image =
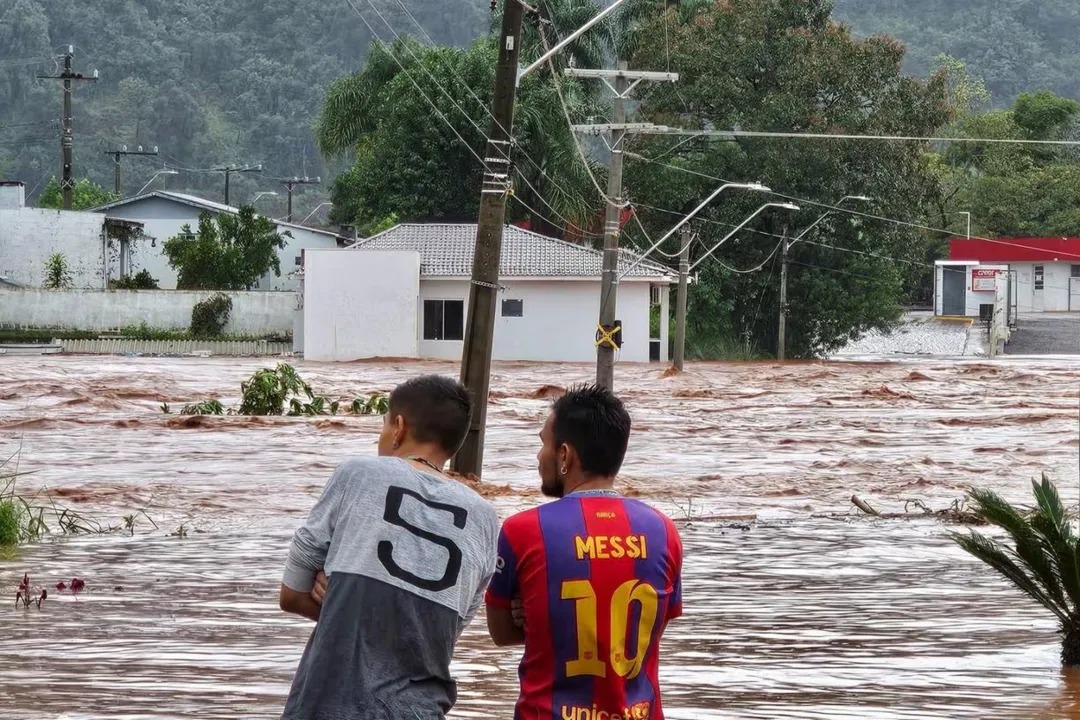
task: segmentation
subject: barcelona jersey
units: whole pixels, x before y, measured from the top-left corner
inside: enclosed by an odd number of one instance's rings
[[[667,622],[681,615],[681,541],[672,520],[643,502],[612,495],[573,494],[507,519],[500,533],[496,571],[485,597],[488,605],[509,607],[513,596],[522,598],[525,620],[525,650],[519,671],[521,691],[514,713],[515,720],[663,720],[658,676],[659,642]]]

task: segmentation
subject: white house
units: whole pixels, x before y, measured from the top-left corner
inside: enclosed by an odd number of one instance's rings
[[[139,232],[141,223],[109,218],[95,213],[25,207],[25,186],[19,181],[0,181],[0,274],[5,286],[39,287],[44,282],[46,261],[54,254],[64,255],[74,289],[106,289],[110,279],[118,279],[128,271],[129,238]]]
[[[169,265],[162,248],[165,241],[180,234],[184,225],[189,225],[193,231],[197,230],[199,215],[204,211],[214,215],[221,213],[237,214],[238,208],[184,194],[164,191],[155,191],[121,200],[93,209],[107,217],[140,221],[148,238],[133,253],[133,270],[147,269],[163,289],[176,289],[177,274]],[[296,290],[300,287],[298,277],[303,250],[336,248],[345,244],[346,239],[333,232],[275,220],[279,232],[292,235],[286,238],[286,247],[278,252],[281,266],[281,276],[277,277],[271,272],[262,279],[256,289],[269,291]]]
[[[1052,237],[1048,238],[998,238],[992,239],[968,238],[953,238],[950,243],[950,263],[1005,268],[1013,280],[1012,302],[1019,313],[1060,312],[1080,312],[1080,237]]]
[[[318,250],[305,252],[302,297],[302,321],[294,334],[308,360],[345,361],[374,357],[399,357],[458,360],[462,354],[476,230],[476,224],[415,224],[398,226],[341,250]],[[493,359],[589,363],[595,360],[603,253],[507,225],[503,238]],[[623,344],[616,358],[631,362],[666,361],[668,345],[668,287],[678,279],[672,269],[644,260],[619,282],[617,304]],[[659,336],[651,338],[650,323],[653,306],[659,306]],[[626,269],[638,256],[623,250],[619,268]]]

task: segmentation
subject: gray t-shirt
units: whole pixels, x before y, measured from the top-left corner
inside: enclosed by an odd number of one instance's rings
[[[498,521],[493,507],[467,486],[420,471],[401,458],[356,458],[338,466],[303,526],[295,532],[282,582],[294,591],[309,592],[317,569],[324,568],[329,580],[319,619],[300,660],[282,720],[441,720],[456,701],[456,686],[448,671],[456,640],[477,612],[496,564]]]

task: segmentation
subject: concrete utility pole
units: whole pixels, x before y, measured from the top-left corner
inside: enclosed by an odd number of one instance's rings
[[[130,152],[125,144],[118,150],[105,151],[106,154],[114,156],[114,192],[118,197],[122,197],[121,178],[121,157],[130,155],[137,156],[158,156],[158,148],[156,145],[152,151],[144,151],[142,146],[138,146],[137,150]]]
[[[286,222],[292,222],[293,218],[293,195],[294,187],[298,185],[308,185],[321,184],[321,177],[312,178],[306,177],[301,178],[297,177],[292,177],[294,178],[281,181],[287,189],[287,209]]]
[[[678,81],[678,75],[674,73],[639,71],[629,71],[627,62],[619,62],[617,70],[567,68],[564,72],[569,77],[600,78],[614,94],[613,122],[606,125],[585,125],[573,127],[577,131],[594,133],[609,132],[611,136],[610,147],[612,154],[608,182],[600,306],[597,334],[597,359],[596,384],[612,390],[616,349],[622,346],[621,332],[616,323],[617,306],[620,218],[624,204],[622,198],[623,145],[626,136],[634,132],[651,130],[654,126],[650,123],[630,124],[626,122],[626,101],[635,87],[643,81]]]
[[[72,210],[74,181],[73,172],[73,121],[72,98],[72,81],[81,81],[96,82],[98,78],[98,73],[96,69],[92,77],[85,77],[80,73],[73,72],[73,64],[74,46],[69,45],[64,57],[64,71],[58,75],[37,75],[40,79],[63,80],[63,131],[61,139],[62,157],[62,173],[61,186],[63,201],[63,209]]]
[[[460,379],[472,396],[473,414],[465,441],[451,463],[457,473],[481,475],[492,348],[507,194],[510,189],[510,148],[518,75],[518,61],[523,11],[521,0],[505,0],[499,44],[499,57],[492,106],[492,124],[484,159],[485,169],[482,187],[467,314]]]
[[[225,186],[224,205],[230,205],[230,179],[232,173],[246,173],[253,172],[262,173],[262,164],[252,166],[227,166],[219,168],[214,168],[215,171],[224,173],[225,177]]]
[[[777,357],[778,361],[784,361],[786,357],[786,325],[787,303],[787,284],[790,248],[803,239],[816,227],[829,216],[846,201],[851,200],[863,202],[870,202],[871,198],[861,195],[846,195],[836,202],[836,206],[821,215],[789,243],[787,236],[787,227],[785,226],[782,239],[781,270],[780,289]]]
[[[691,232],[688,225],[683,225],[680,229],[680,236],[681,248],[679,258],[679,281],[677,291],[676,326],[673,365],[678,371],[682,372],[684,368],[685,338],[685,333],[687,298],[687,287],[689,271],[689,256],[691,240]]]

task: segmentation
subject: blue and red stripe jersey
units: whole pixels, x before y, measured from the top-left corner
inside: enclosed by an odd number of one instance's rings
[[[519,670],[521,691],[515,710],[514,720],[663,720],[658,672],[660,639],[668,621],[681,615],[682,543],[673,522],[659,511],[637,500],[619,496],[571,495],[506,519],[500,534],[496,572],[486,593],[486,604],[508,608],[514,596],[522,598],[525,617],[525,650]]]

